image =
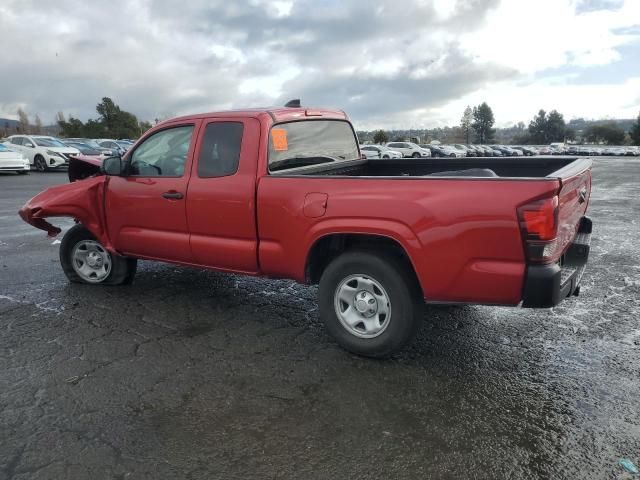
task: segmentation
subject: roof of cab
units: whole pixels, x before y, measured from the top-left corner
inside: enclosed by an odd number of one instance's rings
[[[275,123],[280,122],[298,120],[305,118],[313,119],[318,118],[348,120],[348,117],[344,111],[319,108],[312,108],[302,107],[298,108],[278,107],[268,107],[264,108],[257,108],[233,110],[221,111],[188,115],[178,117],[165,120],[160,123],[170,123],[188,120],[200,119],[216,117],[249,117],[256,118],[262,115],[269,115]]]

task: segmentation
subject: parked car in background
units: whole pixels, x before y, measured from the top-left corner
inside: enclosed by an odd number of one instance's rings
[[[401,153],[403,157],[411,157],[415,158],[426,157],[431,157],[431,151],[423,148],[416,144],[411,142],[390,142],[385,145],[389,148],[396,151]]]
[[[551,155],[552,153],[552,149],[548,146],[539,146],[537,148],[539,155]]]
[[[491,156],[488,150],[487,150],[480,145],[470,145],[467,147],[474,149],[476,153],[476,156],[480,157],[484,157]]]
[[[96,150],[100,151],[104,154],[108,156],[114,155],[111,149],[101,146],[97,141],[93,139],[83,138],[67,138],[62,141],[79,142],[87,145]]]
[[[467,156],[467,152],[456,148],[452,145],[445,145],[441,144],[435,146],[441,151],[440,157],[461,158]]]
[[[374,159],[381,158],[379,152],[379,151],[370,148],[366,148],[368,147],[364,145],[359,145],[360,151],[363,158],[370,159]]]
[[[367,158],[378,158],[387,159],[398,158],[402,158],[402,154],[383,145],[366,145],[361,147],[361,152],[364,153]],[[369,156],[371,154],[374,156]]]
[[[132,145],[127,142],[120,141],[111,139],[95,139],[95,140],[99,146],[110,149],[113,155],[123,155],[130,149]]]
[[[61,142],[70,147],[76,148],[80,151],[80,155],[85,157],[89,156],[90,157],[98,157],[102,158],[110,156],[110,152],[108,154],[101,150],[96,149],[87,144],[82,142],[70,141],[63,141]]]
[[[536,149],[532,147],[526,146],[516,146],[511,148],[521,151],[522,151],[523,155],[526,156],[531,156],[538,155],[538,153]]]
[[[67,146],[53,137],[32,135],[13,135],[7,138],[12,149],[20,152],[29,159],[29,163],[34,166],[36,170],[43,172],[47,170],[67,166],[71,157],[81,152],[76,148]]]
[[[431,152],[431,156],[434,157],[445,157],[447,156],[445,150],[442,145],[438,144],[420,144],[420,147]]]
[[[453,147],[459,150],[464,152],[466,157],[475,157],[477,156],[477,152],[469,147],[465,145],[459,144],[454,144]]]
[[[4,172],[9,171],[13,171],[20,174],[27,174],[30,170],[30,166],[28,158],[18,151],[13,150],[4,144],[0,142],[0,171]]]
[[[494,149],[488,145],[476,145],[476,149],[477,148],[483,151],[484,155],[482,155],[488,157],[497,156],[502,156],[502,152],[499,151]]]
[[[503,145],[491,145],[492,149],[500,151],[504,156],[523,156],[523,152]]]

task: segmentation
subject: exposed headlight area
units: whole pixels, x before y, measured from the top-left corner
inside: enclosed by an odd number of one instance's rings
[[[49,156],[62,158],[64,159],[63,155],[57,152],[51,150],[47,150],[46,152]]]

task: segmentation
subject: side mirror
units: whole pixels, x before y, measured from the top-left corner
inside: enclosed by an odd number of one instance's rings
[[[101,172],[106,175],[117,176],[122,176],[124,173],[124,165],[120,156],[112,156],[114,157],[109,157],[104,160],[101,167]]]
[[[26,144],[25,145],[25,146],[31,148],[35,148],[34,144],[32,143],[28,143]]]

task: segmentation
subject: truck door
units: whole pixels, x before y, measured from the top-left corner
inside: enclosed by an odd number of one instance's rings
[[[191,123],[170,125],[152,134],[128,154],[129,168],[126,177],[109,176],[105,197],[105,205],[108,233],[116,249],[125,254],[133,256],[189,263],[193,262],[189,241],[185,206],[189,172],[191,165],[198,123]]]
[[[196,147],[196,154],[188,189],[186,204],[192,254],[196,263],[223,270],[254,273],[258,271],[256,219],[256,175],[259,150],[260,128],[258,120],[250,118],[231,118],[212,118],[204,120]]]

